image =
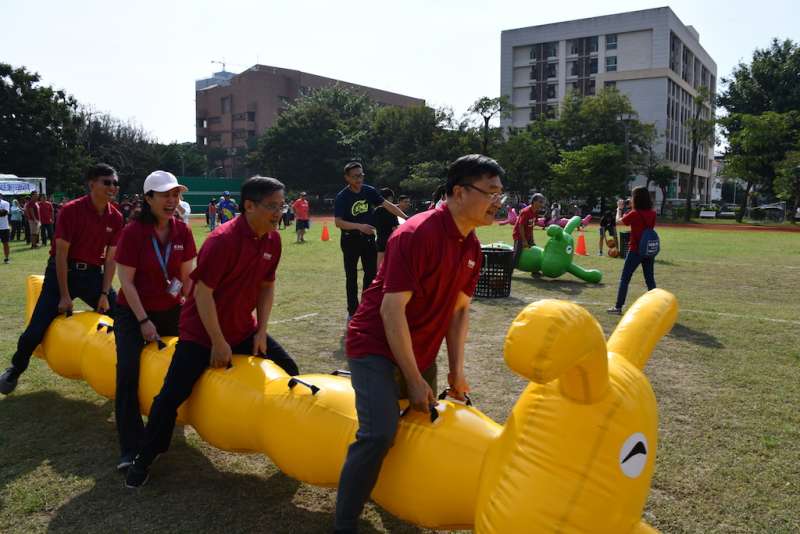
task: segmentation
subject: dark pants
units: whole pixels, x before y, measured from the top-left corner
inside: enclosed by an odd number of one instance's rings
[[[137,464],[145,467],[149,465],[157,454],[168,450],[174,428],[179,406],[190,396],[194,385],[210,365],[211,348],[189,341],[179,340],[161,390],[154,400],[144,435],[142,446],[137,457]],[[272,337],[268,336],[266,358],[273,361],[291,376],[298,375],[298,368],[294,361]],[[232,348],[233,354],[252,354],[253,337],[251,336]],[[232,418],[237,414],[230,414]]]
[[[368,236],[358,231],[348,231],[342,233],[340,244],[343,254],[346,283],[348,314],[354,315],[359,305],[357,275],[358,262],[360,258],[363,271],[362,292],[367,289],[372,282],[377,272],[377,251],[374,236]]]
[[[144,433],[144,427],[140,413],[138,394],[141,349],[146,345],[138,320],[130,307],[120,305],[116,310],[114,328],[117,358],[116,373],[115,417],[122,456],[133,455],[139,450]],[[171,309],[163,311],[147,311],[148,316],[155,326],[158,333],[161,337],[178,335],[178,326],[181,307],[177,305]]]
[[[48,224],[42,223],[40,231],[41,237],[41,245],[47,245],[47,243],[53,239],[54,231],[54,226],[52,223]]]
[[[10,238],[12,241],[21,239],[23,234],[23,220],[15,220],[11,222],[11,236]]]
[[[25,238],[26,243],[30,244],[31,242],[30,231],[30,226],[27,218],[25,217],[24,217],[22,222],[22,226]]]
[[[656,288],[656,283],[654,277],[654,258],[643,258],[636,252],[632,251],[628,251],[621,276],[618,291],[616,303],[616,308],[621,309],[625,302],[628,290],[629,283],[637,267],[641,264],[646,284],[649,290]]]
[[[405,397],[405,384],[395,364],[383,356],[373,355],[365,357],[349,359],[352,385],[355,391],[355,399],[359,425],[355,442],[351,444],[341,473],[337,493],[335,528],[336,532],[356,532],[358,518],[377,481],[383,461],[393,443],[399,421],[398,399]],[[423,376],[436,394],[436,364],[423,371]]]
[[[54,259],[51,257],[46,267],[42,289],[33,312],[30,322],[18,341],[17,349],[12,358],[12,363],[17,377],[27,369],[32,353],[43,339],[47,329],[59,313],[58,308],[60,296]],[[87,270],[77,270],[70,267],[68,271],[68,287],[70,295],[73,299],[79,298],[91,307],[96,308],[102,287],[103,274],[99,268]],[[115,292],[111,289],[108,296],[110,308],[107,314],[113,316],[115,309]]]

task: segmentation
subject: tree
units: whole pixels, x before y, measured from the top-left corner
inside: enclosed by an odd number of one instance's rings
[[[408,178],[401,181],[400,186],[405,191],[416,193],[423,196],[430,196],[439,185],[446,181],[447,167],[445,163],[437,161],[429,161],[420,163],[412,166],[410,174]]]
[[[694,187],[695,174],[697,159],[697,155],[701,145],[710,145],[714,142],[715,120],[711,115],[710,104],[709,100],[710,94],[706,86],[700,86],[698,93],[693,99],[693,104],[694,108],[693,115],[687,122],[691,147],[691,155],[690,172],[687,186],[685,194],[686,206],[684,217],[685,222],[689,222],[691,215],[691,205]]]
[[[561,151],[561,162],[552,166],[555,179],[553,183],[553,193],[557,196],[564,198],[576,198],[582,200],[588,207],[594,207],[598,199],[607,199],[616,195],[626,187],[628,179],[625,173],[625,157],[623,147],[613,144],[587,145],[581,149],[570,151]]]
[[[506,189],[522,192],[524,196],[532,189],[548,194],[551,187],[552,176],[551,165],[558,161],[558,152],[549,139],[535,133],[532,129],[510,131],[507,141],[497,148],[497,160],[504,168],[506,172],[504,182]]]
[[[479,115],[483,121],[483,131],[482,154],[489,155],[490,122],[492,118],[498,115],[503,118],[509,117],[513,108],[510,101],[506,95],[494,98],[482,97],[478,100],[469,108],[468,112]]]
[[[793,112],[781,113],[767,112],[760,115],[741,114],[735,117],[742,127],[730,135],[728,148],[725,158],[725,172],[727,176],[739,178],[745,181],[746,186],[736,221],[741,221],[746,210],[748,197],[754,186],[771,190],[776,173],[776,167],[797,144],[800,127],[800,114]]]
[[[652,183],[661,189],[662,196],[662,200],[660,208],[660,214],[663,215],[665,207],[667,195],[667,189],[674,179],[675,172],[670,166],[662,164],[651,169],[647,175],[648,183]]]
[[[794,216],[800,206],[800,146],[797,146],[794,150],[787,152],[784,158],[777,167],[777,174],[775,182],[775,190],[778,194],[779,198],[785,199],[790,207],[789,212],[789,218],[793,225],[796,221]]]

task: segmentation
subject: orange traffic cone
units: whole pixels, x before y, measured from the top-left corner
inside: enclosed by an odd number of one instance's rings
[[[330,235],[327,223],[323,223],[323,226],[321,238],[322,241],[329,241],[330,239]]]
[[[580,231],[576,248],[575,254],[583,256],[587,256],[586,244],[584,235],[584,231]]]

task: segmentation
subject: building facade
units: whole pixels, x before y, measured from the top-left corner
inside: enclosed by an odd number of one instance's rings
[[[614,87],[629,98],[641,122],[654,124],[659,135],[655,149],[675,171],[675,181],[668,191],[668,198],[683,198],[690,174],[691,146],[689,123],[696,110],[693,99],[701,86],[707,87],[711,95],[710,104],[702,105],[700,112],[702,118],[713,117],[717,78],[716,64],[700,44],[698,32],[691,26],[685,26],[669,8],[665,7],[503,31],[501,35],[501,94],[507,96],[514,106],[512,116],[502,120],[502,126],[521,128],[540,118],[555,116],[564,97],[570,90],[586,96],[594,95],[603,88]],[[696,165],[695,200],[710,202],[713,152],[712,143],[699,146]],[[660,189],[652,187],[656,200],[660,201]],[[644,184],[645,180],[639,176],[636,183]]]
[[[196,82],[196,136],[198,144],[205,147],[223,149],[226,155],[221,169],[214,169],[229,177],[243,164],[243,159],[257,137],[274,124],[280,113],[299,97],[317,89],[336,85],[365,95],[379,105],[402,106],[425,106],[425,100],[298,71],[262,65],[256,65],[239,74],[222,77],[218,72],[214,77]]]

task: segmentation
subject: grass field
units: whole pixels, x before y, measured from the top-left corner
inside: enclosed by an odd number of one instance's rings
[[[660,406],[660,437],[655,476],[644,517],[665,533],[800,532],[800,247],[800,234],[665,228],[661,230],[662,250],[655,267],[658,285],[675,293],[682,308],[677,325],[658,346],[646,369]],[[0,532],[267,532],[316,533],[330,530],[335,493],[301,484],[284,476],[263,456],[225,453],[206,446],[191,429],[177,428],[172,450],[154,467],[151,482],[139,492],[126,491],[114,467],[118,455],[113,418],[113,403],[97,396],[85,383],[58,377],[36,358],[13,395],[0,399]],[[336,229],[331,242],[319,242],[320,224],[313,225],[308,245],[292,245],[294,233],[283,231],[284,248],[270,333],[294,355],[304,373],[344,368],[343,341],[346,314],[343,273]],[[515,273],[511,298],[479,301],[473,303],[466,366],[476,405],[495,420],[504,421],[525,383],[502,362],[502,341],[512,319],[525,304],[543,298],[569,299],[585,306],[609,334],[619,319],[604,312],[613,302],[622,261],[593,255],[575,261],[604,272],[604,283],[591,286],[567,275],[557,280],[534,279],[525,273]],[[23,285],[26,274],[43,272],[47,252],[13,244],[12,265],[0,265],[0,364],[7,365],[23,326]],[[364,532],[420,532],[371,504],[365,515]],[[482,242],[510,240],[510,228],[496,226],[479,231]],[[641,270],[633,278],[628,304],[644,292]],[[586,234],[590,253],[596,253],[596,226]],[[207,232],[198,225],[194,230],[199,243]],[[446,364],[441,364],[439,382],[445,384]]]

